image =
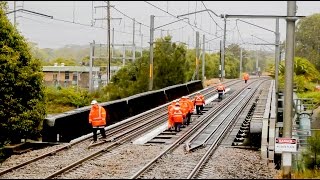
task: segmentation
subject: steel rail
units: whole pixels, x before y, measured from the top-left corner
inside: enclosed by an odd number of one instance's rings
[[[133,175],[130,179],[134,179],[139,177],[141,175],[155,163],[159,159],[167,153],[171,151],[177,147],[194,133],[204,124],[205,124],[208,118],[210,118],[210,116],[216,113],[226,104],[233,99],[233,96],[230,96],[220,103],[214,108],[210,109],[207,113],[202,116],[199,117],[199,122],[196,124],[195,124],[193,128],[188,130],[179,138],[163,151],[156,157],[153,159],[147,164]],[[233,94],[237,95],[242,89],[236,90]],[[250,85],[252,83],[251,81]],[[248,83],[247,87],[249,85]]]
[[[228,131],[231,126],[231,123],[234,122],[235,117],[230,121],[229,121],[226,127],[219,133],[218,137],[211,145],[207,151],[202,157],[201,159],[192,171],[188,176],[187,179],[190,179],[195,177],[195,176],[200,170],[208,160],[215,151],[221,142],[224,138]],[[254,95],[257,91],[263,82],[267,80],[264,80],[260,82],[258,83],[260,84],[256,85],[255,90],[251,92],[251,94],[247,97],[244,99],[246,100],[244,104],[243,103],[242,108],[239,109],[236,114],[239,115],[242,109],[246,107],[251,98],[252,99],[254,96]]]

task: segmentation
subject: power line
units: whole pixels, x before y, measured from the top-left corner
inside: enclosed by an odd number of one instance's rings
[[[203,5],[207,11],[212,20],[215,22],[216,26],[217,26],[222,30],[224,29],[220,27],[218,23],[214,20],[212,16],[208,10],[208,9],[204,3],[205,2],[201,1]]]
[[[118,9],[114,7],[112,8],[114,9],[119,12],[119,13],[132,20],[135,19],[131,17],[122,12]],[[136,20],[134,21],[146,27],[150,28],[151,27],[147,25],[140,22]],[[155,29],[160,31],[162,30],[163,31],[169,31],[165,29]],[[128,27],[130,27],[129,25]]]
[[[125,14],[113,6],[112,8],[119,12],[119,13],[132,20],[134,20],[134,19]],[[146,27],[150,28],[150,26],[144,24],[136,20],[135,19],[136,22]]]
[[[71,24],[74,24],[84,26],[98,29],[102,29],[107,30],[106,28],[94,26],[87,24],[79,23],[66,20],[54,18],[51,19],[53,20],[63,22]],[[120,33],[132,35],[132,33],[123,31],[115,30],[113,31],[118,32]],[[43,21],[39,21],[34,19],[21,16],[23,18],[31,20],[36,22],[40,22],[43,23]],[[148,36],[143,36],[146,37]]]
[[[245,43],[242,38],[241,35],[241,34],[238,27],[237,20],[236,23],[236,27],[240,38],[243,44],[245,44]]]
[[[158,9],[163,12],[168,14],[178,19],[181,19],[176,16],[168,12],[167,12],[164,10],[146,1],[143,1],[150,5]],[[201,30],[201,31],[213,36],[217,37],[217,36],[213,34],[199,28],[198,27],[191,24],[189,23],[191,22],[187,22],[183,20],[182,21],[184,22],[195,28],[199,30]],[[195,31],[193,28],[192,29]]]

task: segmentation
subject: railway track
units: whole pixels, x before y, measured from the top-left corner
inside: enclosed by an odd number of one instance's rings
[[[203,143],[201,145],[207,144],[211,144],[209,148],[208,146],[207,152],[203,155],[201,159],[193,169],[187,178],[189,179],[194,178],[203,178],[203,174],[207,175],[209,173],[207,173],[209,168],[205,166],[207,162],[215,151],[224,138],[230,128],[230,127],[234,122],[233,120],[241,113],[242,109],[244,109],[247,104],[252,98],[257,91],[258,89],[264,81],[262,81],[258,83],[253,85],[250,89],[245,89],[241,95],[241,96],[245,95],[243,96],[245,97],[240,97],[241,101],[238,105],[234,107],[230,106],[228,108],[232,109],[234,115],[233,118],[227,119],[226,117],[223,122],[219,122],[219,124],[222,128],[221,127],[221,131],[216,131],[216,128],[210,135],[210,136],[215,138],[208,139],[207,137],[206,139],[201,141]],[[230,116],[231,112],[228,116],[229,118]],[[225,126],[221,125],[225,124]],[[238,106],[240,105],[241,107]],[[209,142],[207,143],[208,140]]]
[[[119,146],[125,142],[159,125],[167,120],[167,106],[160,106],[149,113],[142,116],[137,116],[132,120],[111,129],[107,131],[108,142],[102,143],[98,146],[87,148],[90,144],[91,136],[75,142],[69,143],[57,149],[44,154],[27,161],[2,170],[0,173],[0,178],[16,177],[21,178],[34,178],[41,177],[52,178],[79,165],[80,164],[106,152],[111,150],[111,149]],[[214,93],[215,87],[210,87],[201,91],[206,97],[210,96]],[[192,97],[196,94],[194,93],[190,95]],[[230,84],[237,83],[232,81]]]
[[[234,118],[240,113],[241,109],[245,106],[249,99],[254,94],[255,90],[243,88],[233,93],[233,95],[228,97],[214,108],[210,110],[204,115],[199,118],[199,122],[191,129],[187,131],[171,145],[164,150],[156,157],[134,174],[131,178],[180,178],[184,177],[191,172],[198,172],[198,170],[193,168],[200,168],[207,158],[212,152],[208,151],[203,148],[193,152],[189,152],[184,148],[188,146],[181,144],[191,137],[191,141],[195,139],[195,137],[199,137],[205,133],[207,138],[202,138],[203,141],[202,146],[210,143],[212,147],[216,148],[232,123]],[[222,113],[225,106],[229,111],[233,111],[233,118]],[[211,133],[207,134],[206,128],[210,126],[213,122],[216,129]],[[235,103],[235,105],[231,105],[227,107],[231,103]],[[220,117],[215,117],[219,113]],[[208,121],[213,118],[215,120]],[[228,116],[230,118],[226,120]]]

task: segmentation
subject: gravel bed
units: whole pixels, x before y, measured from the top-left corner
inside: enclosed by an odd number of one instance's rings
[[[180,178],[186,179],[189,174],[201,158],[206,151],[205,149],[197,149],[199,150],[192,152],[188,153],[190,152],[185,151],[184,146],[185,145],[181,145],[171,153],[168,154],[162,157],[149,171],[144,174],[141,178],[146,179],[182,179]]]
[[[127,179],[134,175],[134,174],[163,151],[166,147],[166,145],[137,145],[128,143],[123,145],[122,145],[115,150],[108,152],[103,155],[96,158],[88,161],[84,163],[80,166],[64,174],[57,177],[59,179]]]
[[[0,179],[17,178],[25,179],[36,178],[36,179],[45,177],[57,170],[69,165],[78,160],[92,153],[98,149],[102,148],[108,144],[108,143],[88,149],[89,143],[90,145],[91,140],[88,140],[75,145],[70,148],[59,152],[51,156],[48,156],[44,158],[27,165],[26,165],[1,176],[0,175]],[[21,158],[29,156],[32,157],[32,156],[36,157],[36,153],[40,154],[39,151],[32,151],[32,152],[21,155]],[[14,163],[20,160],[20,156],[13,156],[10,158],[15,160]],[[49,150],[47,149],[42,149],[43,154]],[[19,163],[24,162],[23,160]]]
[[[210,159],[203,170],[203,173],[197,178],[204,179],[238,179],[236,178],[243,179],[271,179],[276,177],[278,170],[272,168],[268,168],[267,164],[260,159],[260,151],[255,151],[243,149],[219,147],[212,157]]]
[[[50,146],[48,147],[36,150],[34,150],[24,153],[20,155],[13,155],[6,159],[4,162],[0,163],[0,171],[14,166],[40,156],[47,153],[57,149],[61,147],[65,146],[65,144],[62,144],[58,145]]]

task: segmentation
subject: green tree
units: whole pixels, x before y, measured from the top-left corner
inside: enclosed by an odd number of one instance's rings
[[[215,53],[209,54],[206,53],[205,59],[206,59],[205,71],[205,75],[207,79],[214,78],[218,78],[219,76],[219,72],[220,58],[219,54]]]
[[[317,132],[317,131],[310,137],[308,137],[307,142],[307,148],[305,152],[303,154],[303,159],[305,163],[305,166],[309,169],[313,169],[319,167],[320,163],[319,157],[320,151],[320,132]]]
[[[51,60],[49,64],[52,65],[54,65],[54,63],[58,63],[58,65],[61,65],[59,64],[64,63],[65,66],[76,66],[79,64],[73,59],[60,58],[62,57]]]
[[[186,64],[185,62],[186,67],[185,76],[186,76],[186,80],[189,81],[191,80],[194,73],[195,73],[196,67],[196,60],[195,56],[196,54],[196,50],[194,49],[188,49],[186,53]]]
[[[318,80],[319,80],[320,76],[319,72],[312,63],[310,63],[307,59],[299,57],[295,57],[294,60],[294,82],[296,83],[298,92],[303,92],[306,90],[313,90],[313,85],[309,82],[314,82]],[[279,84],[280,88],[284,88],[284,84],[285,66],[285,62],[281,60],[279,67]],[[274,65],[275,64],[271,64],[270,66],[269,64],[268,70],[272,77],[274,77],[275,70]]]
[[[44,50],[40,49],[37,47],[37,43],[29,42],[28,41],[28,46],[29,46],[31,50],[30,50],[33,57],[37,59],[41,60],[41,62],[43,66],[46,65],[50,65],[50,64],[47,60],[49,56],[48,55]]]
[[[186,47],[181,44],[177,45],[176,43],[171,43],[172,36],[167,36],[156,40],[155,44],[154,53],[154,89],[160,89],[169,86],[186,82],[185,72],[186,68],[185,69],[186,63]]]
[[[299,20],[297,24],[296,37],[296,56],[303,57],[307,59],[313,64],[315,65],[317,69],[320,69],[320,61],[319,63],[320,55],[320,13],[317,13]]]
[[[0,143],[3,144],[7,142],[20,142],[20,138],[33,138],[38,137],[42,126],[42,122],[46,113],[44,87],[42,83],[43,79],[43,75],[41,71],[40,62],[31,57],[30,48],[25,40],[12,25],[7,18],[3,10],[0,8],[0,85],[1,83],[0,92]]]
[[[128,63],[122,68],[112,77],[111,82],[112,82],[102,89],[102,95],[100,99],[98,100],[105,101],[114,100],[124,98],[135,94],[140,93],[147,91],[148,91],[149,75],[149,52],[144,50],[142,58],[137,59],[136,61],[132,63]]]
[[[1,9],[5,12],[7,12],[8,9],[8,5],[6,1],[0,1],[0,9]]]

